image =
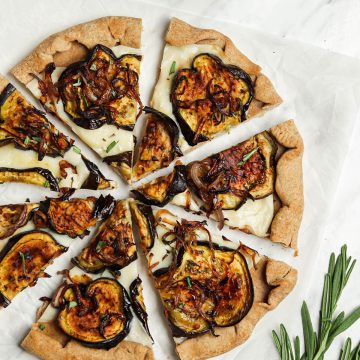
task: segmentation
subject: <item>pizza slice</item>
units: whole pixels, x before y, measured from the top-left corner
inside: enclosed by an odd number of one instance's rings
[[[175,344],[177,354],[181,360],[206,359],[226,352],[243,343],[249,338],[257,323],[267,312],[274,309],[293,289],[297,280],[297,271],[285,263],[268,258],[240,243],[231,241],[223,236],[211,234],[204,222],[190,221],[178,217],[164,209],[155,210],[148,206],[134,201],[131,206],[139,228],[142,247],[147,256],[148,267],[163,304],[164,310]]]
[[[163,54],[159,78],[154,90],[151,105],[153,109],[147,123],[144,138],[141,143],[139,156],[136,160],[132,176],[136,180],[155,170],[165,167],[175,158],[192,149],[203,142],[210,140],[219,134],[227,131],[248,119],[258,116],[281,103],[281,99],[268,78],[261,72],[261,68],[239,51],[228,37],[214,30],[196,28],[178,19],[172,18],[165,39],[166,43]],[[177,124],[179,128],[177,131],[171,130]],[[158,138],[162,140],[161,144],[155,143]],[[158,113],[154,117],[155,109]],[[148,151],[142,150],[149,147]],[[163,148],[163,152],[157,148]]]
[[[115,182],[106,179],[97,166],[83,155],[80,148],[74,145],[74,141],[63,134],[47,119],[44,113],[36,108],[25,99],[17,89],[4,78],[0,76],[0,182],[21,182],[49,188],[54,191],[58,191],[66,189],[109,189],[115,187]]]
[[[304,204],[303,195],[302,164],[303,144],[302,139],[293,121],[289,120],[256,135],[247,140],[202,160],[192,162],[187,165],[177,164],[171,174],[156,179],[133,190],[134,195],[141,201],[149,205],[164,206],[169,202],[194,212],[202,212],[219,222],[220,229],[225,224],[229,226],[270,240],[297,249],[297,236],[302,217]]]
[[[73,261],[76,266],[65,272],[64,280],[51,299],[47,299],[37,314],[37,319],[32,328],[21,344],[24,349],[42,359],[67,359],[75,356],[79,360],[95,359],[104,360],[122,359],[135,360],[152,360],[153,356],[151,345],[152,339],[147,322],[147,314],[142,293],[142,283],[138,274],[136,248],[133,236],[131,215],[128,200],[119,200],[100,226],[97,232],[90,242]]]
[[[101,18],[69,28],[46,39],[29,55],[12,70],[13,75],[27,87],[40,101],[46,110],[55,115],[72,129],[85,143],[127,180],[131,178],[131,166],[134,141],[132,131],[142,108],[139,92],[141,29],[142,31],[141,19],[115,16]]]
[[[0,206],[0,307],[7,307],[15,297],[28,286],[34,286],[39,278],[50,277],[44,271],[55,259],[67,250],[73,238],[86,236],[90,228],[94,226],[99,219],[106,216],[113,206],[113,198],[109,195],[105,197],[101,196],[99,198],[89,197],[84,199],[74,198],[48,199],[38,204],[27,203]]]

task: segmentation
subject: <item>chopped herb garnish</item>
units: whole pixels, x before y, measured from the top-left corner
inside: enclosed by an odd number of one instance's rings
[[[24,140],[24,144],[27,145],[29,144],[30,140],[30,139],[27,135]]]
[[[187,286],[190,288],[192,287],[191,280],[189,276],[186,277]]]
[[[170,75],[174,73],[175,73],[176,69],[176,61],[173,61],[170,69],[169,74]]]
[[[177,306],[182,309],[186,306],[182,303],[181,303]]]
[[[106,243],[105,241],[101,241],[101,240],[97,243],[96,247],[96,251],[98,254],[105,245],[106,247]]]
[[[70,301],[69,304],[68,308],[71,309],[77,306],[78,305],[76,301]]]
[[[81,79],[79,78],[78,77],[77,82],[73,83],[72,85],[76,87],[80,86],[81,84]]]
[[[81,154],[81,152],[80,148],[76,147],[78,146],[73,146],[72,148],[75,153],[80,154]]]
[[[101,320],[104,320],[108,318],[109,317],[108,314],[102,314],[100,317]]]
[[[49,182],[47,180],[45,181],[43,186],[47,188],[49,188]]]
[[[92,63],[91,67],[90,65],[90,70],[96,71],[97,70],[97,66],[96,63]]]
[[[114,141],[112,142],[108,145],[108,146],[106,150],[106,153],[108,153],[115,147],[118,142],[119,141]]]
[[[39,326],[38,326],[41,331],[43,331],[45,329],[45,325],[43,324],[39,324]]]
[[[89,108],[89,104],[86,98],[87,97],[83,97],[84,102],[87,108],[88,106]]]
[[[43,140],[39,137],[35,136],[31,138],[37,142],[41,142]]]
[[[241,161],[237,164],[238,166],[242,166],[255,154],[258,149],[258,147],[256,147],[253,149],[248,153],[244,155]]]
[[[18,253],[20,257],[22,265],[22,269],[24,276],[26,273],[26,263],[25,256],[23,252],[19,251]]]
[[[117,96],[117,92],[114,90],[112,90],[111,93],[113,97],[116,97]]]

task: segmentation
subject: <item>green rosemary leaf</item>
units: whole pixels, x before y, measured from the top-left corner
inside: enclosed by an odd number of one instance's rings
[[[24,140],[24,144],[27,145],[29,144],[30,140],[30,139],[27,135]]]
[[[41,331],[43,331],[45,329],[45,325],[43,324],[39,324],[39,326],[38,326]]]
[[[338,360],[350,360],[351,350],[351,346],[352,346],[350,338],[347,338],[341,350],[340,359]]]
[[[98,254],[105,245],[106,247],[106,243],[105,241],[101,241],[101,240],[97,243],[96,247],[96,251]]]
[[[281,347],[280,340],[277,334],[273,329],[272,331],[272,336],[276,347],[279,354],[280,356],[281,354]]]
[[[75,153],[80,154],[81,154],[81,149],[74,145],[73,144],[72,148]]]
[[[189,276],[186,277],[186,278],[187,285],[190,289],[192,286],[191,280]]]
[[[169,74],[170,75],[174,74],[176,70],[176,61],[173,61],[170,69]]]
[[[97,66],[95,62],[91,64],[93,65],[90,66],[90,70],[95,71],[97,70]]]
[[[115,147],[118,142],[119,141],[114,141],[112,142],[107,146],[106,153],[108,153]]]
[[[349,269],[347,272],[345,279],[345,283],[344,284],[346,285],[353,270],[356,263],[356,260],[353,260]]]
[[[300,360],[300,340],[298,336],[296,336],[294,343],[295,356],[295,360]]]
[[[21,260],[22,267],[22,271],[25,276],[26,273],[26,263],[25,256],[23,252],[19,251],[18,253]]]
[[[360,358],[360,342],[351,352],[350,356],[350,360],[359,360]]]
[[[284,332],[286,348],[287,348],[288,356],[289,356],[291,360],[294,360],[294,354],[292,348],[292,347],[289,336],[283,324],[281,324],[280,327],[280,329]]]
[[[81,85],[81,80],[79,77],[76,82],[72,84],[73,86],[77,87]]]
[[[71,309],[77,306],[78,305],[76,301],[70,301],[69,304],[68,308]]]
[[[354,310],[347,316],[343,319],[343,320],[334,330],[332,334],[333,338],[334,338],[346,330],[356,322],[360,317],[360,307],[359,307]]]
[[[242,159],[237,165],[241,167],[242,166],[255,154],[258,149],[258,147],[256,147],[242,157]]]
[[[42,140],[42,138],[35,136],[33,136],[32,139],[37,142],[40,143]]]
[[[50,186],[49,181],[46,180],[43,185],[44,187],[49,188]]]

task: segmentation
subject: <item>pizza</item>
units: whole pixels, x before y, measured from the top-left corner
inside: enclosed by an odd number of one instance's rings
[[[196,28],[176,18],[172,18],[165,38],[166,44],[164,49],[158,81],[155,86],[144,136],[140,143],[139,155],[134,163],[133,180],[135,181],[155,170],[165,167],[178,157],[204,142],[210,140],[219,134],[230,131],[234,127],[248,119],[258,116],[280,104],[282,100],[275,90],[271,82],[261,71],[260,66],[254,63],[238,50],[229,38],[215,30]],[[161,138],[160,144],[156,141]]]
[[[165,209],[154,210],[149,206],[133,201],[132,206],[134,216],[140,229],[142,247],[147,257],[149,271],[163,304],[164,313],[174,340],[177,354],[181,360],[206,359],[223,353],[245,342],[250,336],[258,321],[269,311],[275,308],[292,290],[296,283],[297,273],[295,269],[282,262],[271,259],[238,242],[234,242],[222,236],[211,233],[204,222],[181,219]]]
[[[52,299],[45,299],[45,303],[39,310],[36,322],[21,344],[25,350],[32,353],[42,359],[67,359],[74,356],[79,360],[96,359],[110,359],[147,360],[154,359],[151,346],[153,341],[149,329],[147,321],[148,317],[142,293],[142,282],[138,272],[136,245],[134,241],[130,209],[128,200],[119,200],[114,204],[90,242],[73,261],[76,266],[64,272],[64,280],[55,292]]]
[[[46,111],[55,115],[66,124],[93,150],[98,154],[103,161],[109,164],[129,182],[131,175],[131,166],[134,143],[133,132],[134,125],[142,110],[142,105],[139,94],[139,80],[141,56],[140,52],[142,24],[140,19],[134,18],[110,16],[72,27],[51,36],[38,45],[25,59],[12,69],[13,75],[22,83],[40,100]]]
[[[171,173],[156,179],[133,190],[135,197],[146,204],[162,207],[169,202],[194,212],[202,212],[219,222],[220,229],[224,224],[261,237],[268,238],[273,241],[297,249],[297,236],[303,213],[303,201],[302,163],[303,145],[302,139],[293,121],[289,120],[273,127],[221,152],[211,155],[203,160],[191,162],[187,165],[177,164]]]
[[[0,76],[0,182],[19,182],[46,187],[54,191],[59,191],[63,189],[109,189],[115,187],[115,182],[106,179],[97,166],[83,155],[80,148],[74,145],[74,141],[63,134],[47,119],[44,113],[31,105],[16,88],[4,78]]]
[[[15,297],[28,286],[35,286],[38,279],[50,276],[44,271],[54,260],[66,251],[74,238],[87,236],[90,229],[95,226],[98,220],[107,215],[113,206],[113,199],[110,195],[106,197],[70,198],[65,197],[54,199],[49,198],[42,202],[36,203],[13,204],[0,206],[0,307],[4,308],[8,306]]]

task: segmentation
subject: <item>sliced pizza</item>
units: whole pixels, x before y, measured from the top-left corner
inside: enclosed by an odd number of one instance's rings
[[[67,359],[74,356],[79,360],[95,359],[106,360],[124,359],[133,360],[152,360],[153,356],[151,345],[152,339],[147,322],[148,317],[142,293],[142,282],[138,274],[136,248],[133,236],[131,215],[128,200],[121,200],[116,202],[110,214],[108,214],[92,240],[73,261],[76,266],[65,272],[64,281],[56,291],[52,299],[46,299],[44,305],[39,309],[37,319],[21,345],[25,350],[43,359]]]
[[[67,189],[109,189],[115,187],[115,182],[106,179],[97,166],[83,155],[80,148],[74,145],[74,141],[63,134],[47,119],[44,113],[30,104],[18,90],[4,78],[0,76],[0,182],[20,182],[49,188],[55,191]]]
[[[297,249],[297,237],[302,217],[304,204],[303,195],[302,163],[303,147],[302,139],[293,121],[289,120],[273,127],[221,152],[212,155],[200,161],[195,161],[186,165],[177,164],[172,173],[154,180],[133,190],[134,195],[141,201],[149,205],[164,206],[169,202],[194,212],[203,212],[208,216],[218,221],[220,229],[224,224],[258,236],[268,238],[272,241]]]
[[[272,310],[292,291],[297,279],[297,271],[285,263],[268,258],[238,242],[233,242],[220,235],[210,234],[205,222],[189,221],[178,217],[164,209],[155,210],[148,206],[134,201],[131,206],[140,231],[141,243],[147,257],[149,270],[162,301],[165,313],[180,360],[206,359],[224,353],[245,342],[250,336],[257,323],[268,311]]]
[[[12,70],[13,75],[24,84],[40,101],[46,110],[55,115],[65,123],[91,148],[127,180],[131,178],[131,166],[134,143],[133,128],[142,108],[139,92],[141,29],[142,31],[141,19],[124,17],[105,17],[90,22],[74,26],[51,36],[45,40],[27,57]]]
[[[178,19],[172,18],[165,38],[166,44],[164,50],[158,82],[155,87],[151,103],[153,109],[147,123],[144,138],[141,143],[140,148],[151,147],[146,151],[141,151],[135,163],[133,177],[135,181],[155,170],[165,167],[176,157],[191,150],[195,146],[216,136],[249,119],[262,114],[266,111],[280,104],[282,100],[276,92],[270,80],[261,72],[261,68],[239,51],[228,37],[214,30],[196,28]],[[162,142],[155,147],[153,143],[160,138]],[[180,130],[169,130],[177,125]],[[161,153],[160,147],[165,147],[165,153]]]
[[[39,278],[48,276],[44,271],[58,256],[67,251],[72,239],[78,236],[83,237],[88,234],[90,228],[96,225],[97,221],[108,214],[114,206],[113,198],[109,195],[101,198],[90,197],[83,199],[76,198],[68,199],[48,199],[38,204],[26,203],[0,206],[0,307],[7,307],[15,297],[28,286],[34,286]]]

